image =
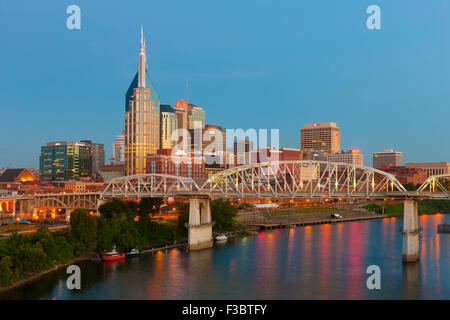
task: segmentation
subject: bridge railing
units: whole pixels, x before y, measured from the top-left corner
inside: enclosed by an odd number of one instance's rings
[[[191,178],[186,177],[160,174],[139,174],[137,175],[125,176],[112,179],[101,193],[101,198],[110,197],[161,197],[172,196],[178,194],[197,193],[200,189],[196,182]]]

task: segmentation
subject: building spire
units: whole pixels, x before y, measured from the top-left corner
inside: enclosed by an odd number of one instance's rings
[[[147,66],[146,62],[145,45],[145,39],[143,35],[143,27],[141,24],[141,29],[140,50],[139,62],[138,71],[138,86],[141,87],[146,87],[146,78]]]
[[[141,32],[140,49],[140,55],[145,55],[145,40],[143,34],[143,27],[141,24]]]

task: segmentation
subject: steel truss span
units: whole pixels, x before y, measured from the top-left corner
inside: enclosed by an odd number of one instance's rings
[[[174,196],[193,198],[197,197],[216,198],[224,197],[233,198],[334,198],[375,199],[393,198],[402,199],[450,199],[450,195],[442,181],[450,178],[449,174],[444,175],[430,176],[417,191],[408,192],[394,176],[385,172],[373,168],[342,163],[302,160],[304,161],[287,161],[271,162],[241,166],[222,171],[209,177],[207,181],[201,185],[191,178],[159,174],[144,174],[120,177],[111,180],[102,192],[44,194],[0,196],[0,200],[12,200],[26,203],[27,207],[53,206],[64,208],[86,207],[90,209],[96,209],[101,201],[113,198],[169,197]]]
[[[223,171],[210,177],[200,189],[213,197],[258,198],[268,197],[285,198],[366,198],[405,197],[409,195],[407,190],[403,186],[393,175],[373,168],[342,163],[300,160],[302,161],[288,161],[270,162],[240,166]]]
[[[444,181],[450,181],[450,174],[443,174],[431,176],[421,185],[417,191],[418,194],[422,194],[427,195],[431,198],[435,198],[437,197],[441,198],[445,197],[450,198],[450,193],[447,189],[443,184]]]
[[[112,179],[101,194],[101,198],[130,197],[130,198],[155,197],[164,197],[180,195],[197,194],[200,189],[196,182],[191,178],[177,176],[158,174],[140,174],[136,175],[120,177]]]

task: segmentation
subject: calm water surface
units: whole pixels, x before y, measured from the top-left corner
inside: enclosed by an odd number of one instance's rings
[[[413,264],[401,264],[401,235],[402,219],[384,219],[262,232],[258,235],[233,238],[227,244],[196,252],[187,252],[176,249],[145,255],[136,260],[108,263],[87,262],[80,264],[82,275],[82,290],[68,290],[66,286],[67,275],[64,270],[45,277],[35,282],[0,296],[4,299],[197,299],[450,299],[450,234],[436,234],[437,224],[450,222],[450,215],[441,215],[420,216],[421,234],[421,261]],[[366,267],[374,264],[381,268],[381,290],[368,290],[366,286]]]

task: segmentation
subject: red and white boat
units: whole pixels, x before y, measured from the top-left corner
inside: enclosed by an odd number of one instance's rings
[[[121,253],[118,253],[115,249],[115,245],[113,249],[111,252],[104,253],[106,254],[102,257],[102,261],[118,261],[125,260],[125,254]]]

